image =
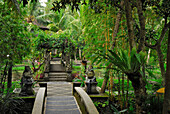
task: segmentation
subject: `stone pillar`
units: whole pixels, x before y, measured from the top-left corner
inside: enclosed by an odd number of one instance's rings
[[[49,77],[48,76],[50,66],[50,62],[51,58],[50,51],[47,50],[45,54],[46,60],[44,67],[44,80],[48,81]]]

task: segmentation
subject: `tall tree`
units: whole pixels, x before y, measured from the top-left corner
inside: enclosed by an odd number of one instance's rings
[[[167,58],[167,65],[166,69],[165,82],[165,92],[164,99],[163,110],[163,114],[169,114],[170,112],[170,25],[169,28],[169,32],[168,39],[168,43]]]
[[[161,25],[164,25],[162,26],[164,27],[160,26],[161,30],[159,31],[161,31],[159,36],[156,36],[159,38],[154,37],[150,37],[148,40],[152,40],[152,42],[154,42],[153,40],[157,39],[156,40],[155,43],[152,43],[149,41],[149,44],[146,40],[145,45],[148,47],[157,51],[158,59],[161,72],[162,78],[162,84],[164,87],[165,81],[165,72],[166,74],[164,66],[165,63],[164,56],[162,49],[162,45],[165,45],[162,43],[165,37],[165,35],[168,30],[168,28],[170,24],[170,22],[168,22],[168,18],[170,17],[170,11],[169,13],[170,7],[169,9],[170,4],[169,2],[165,0],[161,1],[160,0],[156,2],[152,2],[147,4],[152,7],[153,7],[153,13],[155,13],[157,17],[161,18],[159,19],[152,20],[155,21],[159,20],[158,21],[160,24],[162,20],[163,21]],[[157,30],[152,30],[155,31]]]
[[[12,66],[13,64],[21,62],[24,56],[28,54],[29,50],[30,52],[29,45],[30,41],[29,40],[29,36],[28,32],[25,31],[27,30],[26,28],[27,24],[23,22],[25,21],[19,16],[20,17],[16,17],[17,12],[13,12],[13,10],[8,8],[8,6],[7,2],[0,2],[0,27],[1,25],[0,32],[0,46],[1,44],[0,52],[1,50],[0,59],[0,65],[4,66],[7,62],[9,63],[7,69],[8,67],[8,87],[12,86],[11,85],[12,77]]]

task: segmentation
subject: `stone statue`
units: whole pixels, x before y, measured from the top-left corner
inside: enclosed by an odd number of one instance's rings
[[[96,89],[97,84],[98,84],[96,80],[95,74],[93,70],[93,67],[91,66],[90,65],[87,72],[86,85],[86,92],[89,94],[97,94],[98,92]]]
[[[23,73],[23,77],[22,75],[20,86],[21,84],[21,91],[19,95],[23,96],[34,95],[34,92],[32,88],[33,82],[34,82],[32,78],[33,73],[32,72],[30,67],[29,66],[25,66],[25,69]]]

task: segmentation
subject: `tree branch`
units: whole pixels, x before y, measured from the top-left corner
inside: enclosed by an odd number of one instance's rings
[[[142,7],[142,1],[140,0],[136,0],[136,4],[138,5],[136,5],[139,18],[140,26],[140,40],[138,48],[137,52],[138,51],[139,52],[143,50],[144,49],[145,37],[146,32],[145,31],[145,18],[143,14]]]
[[[151,48],[152,49],[156,49],[156,48],[159,44],[160,46],[162,42],[167,31],[169,26],[170,26],[170,21],[167,25],[167,21],[165,19],[165,23],[162,31],[161,34],[160,38],[157,40],[156,44],[153,45],[149,44],[145,41],[145,46]]]
[[[35,69],[35,63],[34,65],[35,57],[32,62],[33,67],[33,71],[34,73],[37,72],[46,61],[49,55],[46,57],[45,57],[43,62],[41,63],[40,64],[37,69],[36,67]]]
[[[165,23],[163,29],[161,33],[161,35],[158,41],[156,42],[159,44],[161,44],[167,31],[169,26],[170,26],[170,21],[167,25],[167,16],[165,19]]]

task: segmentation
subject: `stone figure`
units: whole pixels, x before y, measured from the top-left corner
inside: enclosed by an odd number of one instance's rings
[[[93,70],[93,67],[91,66],[90,65],[87,72],[86,85],[86,92],[89,94],[97,94],[98,92],[96,89],[97,84],[98,84],[96,80],[95,74]]]
[[[23,96],[34,95],[34,92],[32,88],[33,82],[34,82],[32,78],[33,73],[32,72],[30,67],[29,66],[25,66],[25,71],[24,69],[23,75],[21,79],[21,84],[20,82],[21,86],[21,91],[19,95]]]

